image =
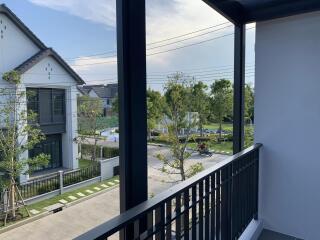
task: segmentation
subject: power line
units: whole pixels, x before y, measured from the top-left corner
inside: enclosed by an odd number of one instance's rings
[[[164,42],[190,35],[207,30],[220,26],[227,24],[229,24],[229,22],[226,22],[211,26],[201,29],[191,32],[186,33],[181,35],[176,36],[149,43],[147,43],[147,47],[148,46]],[[100,53],[88,55],[82,57],[66,58],[68,60],[73,60],[81,58],[88,58],[96,56],[105,55],[118,52],[115,50],[110,51],[101,53]],[[206,34],[210,33],[209,31],[208,33],[204,33]],[[231,24],[230,26],[232,26]]]
[[[149,54],[146,55],[147,57],[156,55],[170,52],[182,49],[189,47],[190,47],[202,44],[208,42],[223,38],[224,37],[226,37],[234,35],[234,33],[229,33],[231,34],[227,34],[220,36],[205,40],[191,44],[190,44],[183,46],[177,47],[175,48]],[[102,62],[96,63],[86,64],[70,65],[73,66],[85,66],[96,65],[112,63],[116,63],[118,61],[109,61],[107,62]],[[254,27],[246,29],[249,30],[253,29],[256,27]]]

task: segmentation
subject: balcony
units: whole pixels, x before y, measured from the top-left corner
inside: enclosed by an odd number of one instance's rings
[[[238,239],[252,220],[258,218],[258,186],[259,152],[262,144],[257,144],[217,164],[212,168],[205,171],[144,202],[77,238],[77,240],[102,239],[118,239],[120,234],[124,234],[127,239]]]
[[[304,119],[297,116],[291,106],[296,106],[313,123],[320,116],[313,113],[317,107],[309,98],[318,99],[313,90],[319,74],[318,68],[314,66],[315,39],[319,41],[319,34],[314,32],[315,23],[319,21],[319,13],[309,13],[320,10],[320,1],[228,1],[206,0],[207,4],[222,14],[234,24],[234,80],[233,149],[236,155],[213,168],[147,201],[147,181],[146,136],[141,135],[141,129],[146,129],[146,111],[145,94],[146,78],[145,9],[143,0],[134,3],[124,0],[117,2],[119,91],[120,107],[120,148],[121,152],[120,167],[121,181],[120,192],[122,214],[108,222],[78,237],[77,239],[105,239],[119,236],[124,239],[258,239],[262,231],[261,239],[298,239],[289,235],[297,236],[308,239],[320,239],[315,224],[318,214],[316,201],[311,200],[312,195],[305,186],[316,187],[314,183],[318,181],[314,169],[319,168],[319,164],[311,160],[313,168],[301,163],[301,159],[306,159],[299,149],[300,144],[306,147],[304,134],[293,135],[294,124],[286,127],[285,123],[292,121],[296,124]],[[260,144],[243,151],[244,135],[244,93],[245,71],[245,23],[257,22],[255,106],[255,141],[263,143],[259,165],[259,152]],[[303,185],[297,178],[301,173],[301,168],[312,175],[305,176]],[[307,92],[302,91],[297,76],[308,83]],[[318,158],[313,154],[307,153],[309,159]],[[302,102],[308,104],[305,108],[301,107]],[[306,206],[305,195],[310,205]],[[247,235],[249,230],[253,230],[250,236]],[[309,133],[305,134],[316,141]],[[275,232],[281,232],[289,234],[283,235]],[[283,128],[285,133],[280,133]]]

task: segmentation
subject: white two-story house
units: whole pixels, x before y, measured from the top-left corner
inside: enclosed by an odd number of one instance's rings
[[[0,88],[10,87],[9,83],[1,79],[4,73],[14,70],[20,73],[22,82],[21,86],[26,92],[31,91],[34,93],[27,101],[27,108],[31,109],[38,114],[38,121],[43,132],[46,136],[46,140],[36,146],[33,150],[24,152],[25,157],[34,155],[43,152],[51,155],[49,165],[43,169],[39,169],[39,171],[58,168],[74,169],[78,167],[78,147],[74,140],[77,136],[77,85],[85,84],[81,78],[53,49],[49,48],[35,36],[13,12],[4,5],[0,5]],[[24,176],[19,180],[26,181],[29,176]]]

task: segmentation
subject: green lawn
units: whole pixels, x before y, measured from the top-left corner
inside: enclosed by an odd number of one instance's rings
[[[217,123],[211,123],[203,126],[204,129],[214,130],[218,130],[219,128],[219,124]],[[233,124],[231,123],[223,123],[222,125],[222,129],[224,130],[231,131],[233,130]],[[246,123],[245,128],[253,128],[253,126],[248,124],[247,124]]]
[[[92,163],[92,161],[90,160],[83,159],[79,159],[79,168],[81,168],[81,169],[89,167]]]
[[[203,129],[204,128],[205,129],[214,130],[218,130],[219,128],[219,124],[217,123],[209,123],[211,124],[204,125]],[[222,127],[223,130],[232,131],[233,127],[232,123],[224,123],[223,122]]]

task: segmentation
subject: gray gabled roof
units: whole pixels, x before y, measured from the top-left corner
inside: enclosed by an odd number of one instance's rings
[[[45,49],[47,48],[45,44],[26,26],[8,7],[4,4],[1,4],[0,7],[0,13],[2,13],[6,15],[11,21],[15,23],[15,24],[22,32],[28,36],[31,41],[41,49]]]
[[[90,91],[94,91],[99,98],[114,98],[117,96],[118,88],[118,84],[114,83],[116,84],[100,85],[86,85],[81,87],[82,92],[86,92],[87,95]]]
[[[17,71],[21,74],[25,73],[27,71],[33,67],[35,65],[45,58],[49,56],[54,58],[68,73],[72,76],[79,85],[85,84],[84,80],[61,58],[52,48],[47,48],[47,49],[39,51],[39,52],[27,60],[17,67],[14,69]]]

